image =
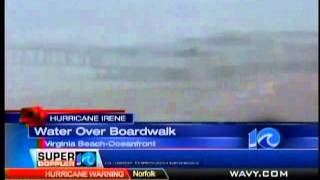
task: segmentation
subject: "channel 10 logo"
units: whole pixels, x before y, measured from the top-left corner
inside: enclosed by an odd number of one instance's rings
[[[96,165],[96,152],[76,152],[76,166],[79,167],[95,167]]]
[[[277,130],[273,128],[267,127],[268,128],[264,128],[259,131],[256,130],[258,129],[255,129],[248,134],[249,138],[249,149],[257,149],[259,145],[259,147],[265,149],[272,149],[277,147],[280,143],[280,134]]]

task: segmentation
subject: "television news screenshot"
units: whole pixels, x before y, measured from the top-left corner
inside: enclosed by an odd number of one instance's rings
[[[4,179],[93,179],[150,180],[189,179],[193,180],[216,179],[309,179],[319,177],[319,85],[318,0],[4,0],[4,100]]]

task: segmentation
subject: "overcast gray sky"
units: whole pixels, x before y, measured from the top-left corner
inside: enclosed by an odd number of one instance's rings
[[[75,43],[82,42],[100,44],[131,44],[145,42],[174,40],[174,39],[183,37],[204,36],[224,31],[318,31],[318,0],[6,0],[5,24],[7,42],[58,42]]]

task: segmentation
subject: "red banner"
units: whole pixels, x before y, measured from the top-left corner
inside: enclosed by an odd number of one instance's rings
[[[131,179],[129,174],[128,169],[122,168],[39,168],[35,169],[31,168],[9,168],[5,169],[5,175],[7,179],[63,179],[117,179],[126,180]]]

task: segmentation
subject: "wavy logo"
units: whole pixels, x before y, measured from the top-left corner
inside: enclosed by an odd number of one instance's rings
[[[258,129],[255,129],[248,134],[249,136],[249,148],[252,149],[256,149],[258,146],[265,149],[272,149],[277,147],[280,143],[280,134],[276,129],[268,127],[269,128],[264,128],[259,131],[256,130]]]
[[[96,166],[96,152],[77,152],[76,155],[76,166],[85,167],[92,167]]]

